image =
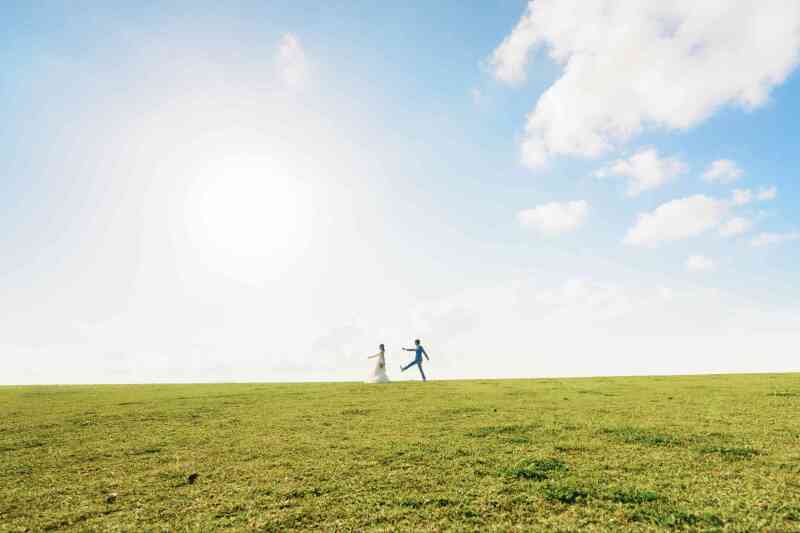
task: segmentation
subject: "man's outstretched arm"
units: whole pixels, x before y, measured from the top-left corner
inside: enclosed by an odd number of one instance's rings
[[[422,351],[426,358],[426,360],[430,360],[430,359],[427,353],[423,347]]]

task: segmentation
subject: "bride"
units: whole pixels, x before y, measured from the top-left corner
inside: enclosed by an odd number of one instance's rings
[[[376,366],[372,369],[366,383],[387,383],[390,381],[386,371],[384,344],[379,344],[379,352],[374,355],[367,357],[370,359],[377,358]]]

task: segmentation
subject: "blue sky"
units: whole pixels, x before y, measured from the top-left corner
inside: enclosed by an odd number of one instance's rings
[[[486,5],[342,2],[320,6],[295,2],[165,3],[10,3],[0,24],[0,228],[0,348],[12,363],[0,380],[9,383],[363,379],[376,344],[387,343],[390,366],[403,359],[397,348],[420,335],[433,356],[430,373],[437,378],[797,370],[800,222],[794,185],[798,175],[800,14],[794,2],[711,2],[694,11],[690,2],[592,3],[540,1]]]

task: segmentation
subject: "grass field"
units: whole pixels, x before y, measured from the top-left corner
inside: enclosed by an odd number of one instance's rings
[[[279,531],[322,530],[553,530],[651,530],[800,531],[800,375],[759,375],[494,381],[406,382],[386,385],[342,384],[277,384],[30,387],[0,387],[0,531],[48,530],[207,531],[218,529]]]

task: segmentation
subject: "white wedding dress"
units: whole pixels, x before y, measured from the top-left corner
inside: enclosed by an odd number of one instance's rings
[[[386,383],[390,382],[386,369],[385,357],[383,352],[380,352],[372,357],[376,359],[375,365],[368,376],[367,383]]]

